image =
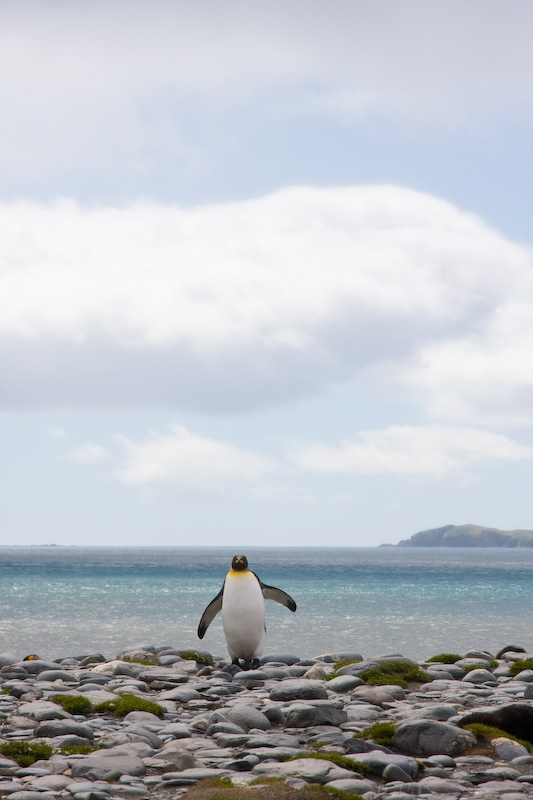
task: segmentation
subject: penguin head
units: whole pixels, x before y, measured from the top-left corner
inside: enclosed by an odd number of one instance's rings
[[[237,555],[233,557],[231,566],[233,570],[244,571],[248,569],[248,561],[245,555]]]

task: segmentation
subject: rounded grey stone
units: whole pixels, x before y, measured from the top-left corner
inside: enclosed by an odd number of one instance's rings
[[[18,710],[18,714],[31,717],[39,722],[54,719],[66,719],[72,717],[59,704],[48,701],[40,700],[22,704]]]
[[[430,675],[436,675],[437,679],[441,679],[445,677],[445,675],[449,675],[456,680],[461,680],[465,673],[464,669],[456,663],[452,664],[430,663],[423,666]]]
[[[491,744],[499,758],[504,761],[511,761],[515,758],[529,755],[528,750],[518,742],[504,737],[499,737],[491,740]]]
[[[446,721],[457,715],[457,709],[453,706],[449,704],[441,704],[439,705],[432,705],[416,710],[412,717],[441,721]]]
[[[397,765],[413,779],[417,778],[419,770],[416,760],[406,755],[385,752],[378,750],[374,750],[364,753],[357,753],[353,755],[353,760],[368,764],[375,773],[381,775],[388,765]]]
[[[261,664],[263,665],[269,662],[279,662],[288,665],[292,665],[296,663],[300,660],[299,657],[291,654],[281,653],[282,654],[277,653],[275,654],[268,654],[262,657]]]
[[[514,678],[517,682],[518,681],[529,683],[533,682],[533,669],[525,669],[518,673]]]
[[[490,659],[485,658],[481,657],[465,657],[455,662],[456,665],[462,668],[469,668],[476,667],[485,669],[490,670],[491,666]]]
[[[155,733],[140,725],[135,724],[128,726],[127,731],[128,736],[138,737],[148,743],[153,749],[160,749],[163,744],[160,738]]]
[[[337,693],[343,693],[348,692],[361,685],[364,683],[362,679],[352,675],[340,675],[327,682],[327,688]]]
[[[388,764],[384,769],[382,773],[382,777],[385,782],[388,783],[397,781],[401,781],[405,783],[409,783],[413,780],[412,777],[397,764]]]
[[[295,704],[289,708],[286,714],[286,727],[293,728],[308,727],[320,725],[332,725],[337,726],[342,724],[348,720],[347,712],[341,707],[335,704],[324,701],[319,706],[318,702],[315,704]]]
[[[336,789],[341,791],[359,794],[364,794],[378,790],[377,789],[377,785],[370,780],[354,778],[345,778],[343,779],[336,779],[325,784],[327,787]]]
[[[231,708],[228,717],[246,732],[253,728],[257,728],[261,730],[270,730],[271,724],[267,716],[253,706],[245,704],[237,704]]]
[[[47,670],[57,670],[58,666],[56,662],[51,662],[39,659],[19,662],[16,666],[21,666],[28,675],[36,675]]]
[[[263,712],[267,718],[270,722],[272,726],[279,726],[283,725],[285,720],[285,716],[283,711],[281,707],[270,702],[265,708]]]
[[[171,700],[182,703],[186,703],[192,700],[199,700],[203,699],[203,695],[196,690],[187,686],[179,686],[175,688],[163,691],[158,695],[158,699]]]
[[[0,653],[0,668],[6,666],[10,666],[20,661],[15,655],[8,653]]]
[[[86,724],[79,723],[72,719],[62,719],[60,720],[47,720],[38,724],[35,730],[35,736],[49,738],[73,734],[85,739],[93,740],[94,736],[94,732],[92,728]]]
[[[470,732],[444,722],[428,720],[419,720],[412,722],[406,722],[399,726],[393,736],[393,747],[408,755],[417,756],[424,756],[441,754],[453,756],[459,755],[465,747],[475,745],[477,741],[475,736]]]
[[[162,736],[171,736],[175,739],[191,738],[192,732],[188,724],[184,722],[172,722],[163,727],[159,732]]]
[[[463,682],[477,684],[496,683],[495,677],[490,671],[486,669],[481,668],[472,670],[466,673],[462,679]]]
[[[434,793],[439,796],[446,793],[453,796],[458,792],[463,793],[465,788],[465,786],[457,781],[442,778],[433,776],[428,776],[421,779],[418,784],[421,790],[432,794]]]
[[[84,777],[90,780],[117,780],[120,776],[125,774],[134,776],[143,775],[145,772],[145,767],[141,758],[134,756],[115,756],[107,755],[105,756],[88,756],[84,759],[76,760],[71,763],[71,769],[73,777]]]
[[[59,680],[69,683],[77,683],[77,678],[74,672],[68,672],[64,670],[54,669],[56,670],[50,670],[46,669],[38,674],[38,681],[43,682],[47,681],[52,682]]]
[[[283,701],[296,700],[319,699],[327,699],[328,694],[323,682],[314,680],[300,679],[288,679],[280,682],[280,684],[272,688],[269,695],[271,700]]]

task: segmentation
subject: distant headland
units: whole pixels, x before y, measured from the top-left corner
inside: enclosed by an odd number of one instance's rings
[[[533,530],[517,530],[507,531],[470,524],[460,525],[450,525],[422,531],[415,534],[408,539],[400,541],[397,546],[402,547],[497,547],[516,548],[533,547]]]

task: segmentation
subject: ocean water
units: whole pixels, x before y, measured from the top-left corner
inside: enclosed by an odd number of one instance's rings
[[[288,652],[307,658],[328,652],[355,651],[366,657],[395,652],[418,660],[443,652],[463,653],[474,647],[494,653],[503,645],[516,644],[533,653],[533,549],[403,548],[247,548],[250,566],[265,583],[284,589],[298,602],[296,613],[267,600],[267,653]],[[139,643],[206,650],[216,655],[227,656],[220,615],[215,618],[202,642],[195,633],[203,610],[221,587],[235,548],[169,548],[0,547],[0,652],[10,652],[22,658],[32,652],[51,659],[100,652],[110,659],[126,646]]]

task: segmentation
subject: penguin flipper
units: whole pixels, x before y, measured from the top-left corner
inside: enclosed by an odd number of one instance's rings
[[[264,584],[260,581],[261,588],[264,598],[267,599],[273,600],[285,606],[292,611],[296,611],[297,605],[290,595],[278,588]]]
[[[224,586],[222,588],[215,598],[211,601],[204,611],[199,624],[197,633],[199,638],[202,639],[206,633],[207,629],[217,613],[221,612],[222,606],[223,592]]]

